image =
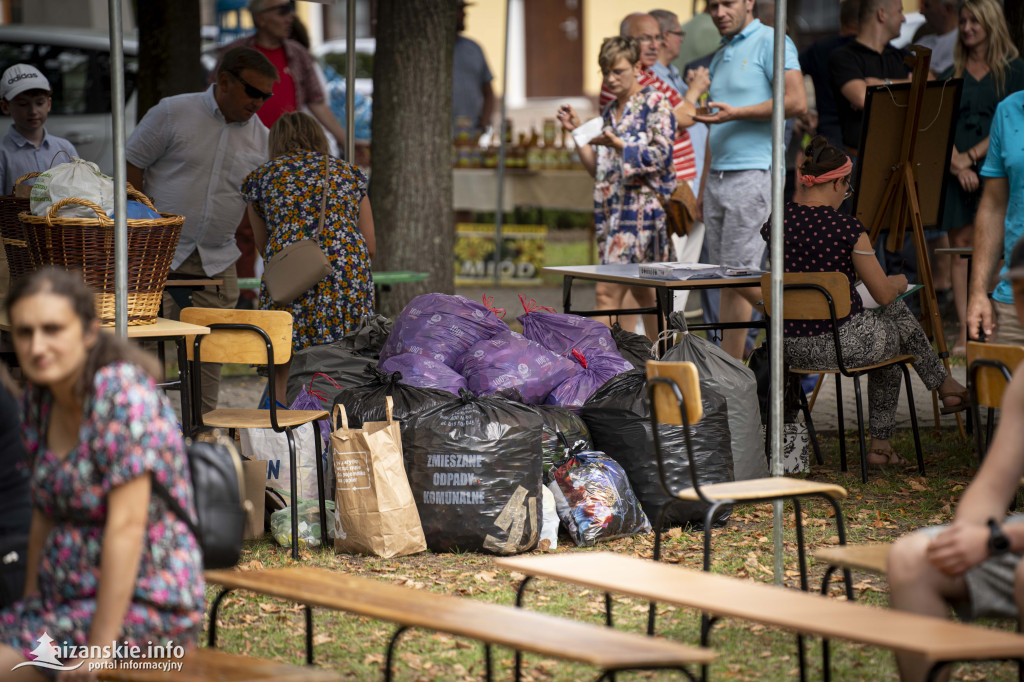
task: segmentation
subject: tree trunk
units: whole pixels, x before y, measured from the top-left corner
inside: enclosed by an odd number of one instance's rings
[[[457,18],[457,0],[379,0],[374,69],[374,94],[371,199],[378,245],[375,269],[387,271],[406,270],[429,272],[429,277],[421,283],[398,285],[378,302],[379,312],[393,317],[413,297],[426,292],[454,292],[451,148],[452,64]]]
[[[141,120],[145,113],[164,97],[201,90],[204,86],[202,70],[200,64],[200,0],[136,0],[135,5],[139,36],[139,66],[137,120]]]
[[[1005,0],[1004,7],[1004,13],[1006,17],[1011,40],[1021,53],[1024,54],[1024,0]]]

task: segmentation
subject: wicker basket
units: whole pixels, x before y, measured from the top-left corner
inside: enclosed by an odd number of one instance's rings
[[[0,196],[0,238],[9,268],[12,283],[35,269],[28,246],[24,229],[18,214],[30,211],[30,199],[16,196],[12,194]],[[15,187],[24,181],[36,177],[40,173],[30,173],[19,178],[15,183]]]
[[[25,212],[19,216],[24,227],[32,261],[38,267],[53,265],[70,270],[82,270],[85,283],[97,291],[97,313],[103,325],[113,325],[115,318],[115,274],[114,223],[97,204],[84,199],[66,198],[53,205],[44,217]],[[127,271],[127,312],[129,325],[142,325],[155,323],[170,267],[184,220],[183,216],[161,213],[162,218],[128,220]],[[78,204],[95,210],[97,218],[71,218],[57,215],[62,207]],[[133,189],[128,189],[129,196],[153,208],[148,198]]]

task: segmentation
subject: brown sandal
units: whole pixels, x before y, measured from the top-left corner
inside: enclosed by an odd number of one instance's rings
[[[909,465],[909,462],[900,456],[892,449],[887,450],[878,448],[874,448],[869,451],[868,458],[868,465],[875,468],[883,469],[893,467],[904,467]],[[869,458],[873,455],[884,458],[884,461],[873,461]]]

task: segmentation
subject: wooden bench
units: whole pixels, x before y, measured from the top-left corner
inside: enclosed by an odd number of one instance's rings
[[[149,670],[120,669],[112,671],[99,671],[98,679],[114,682],[197,682],[215,680],[219,682],[257,682],[261,680],[274,680],[278,682],[340,682],[343,678],[332,671],[293,665],[224,652],[216,649],[203,648],[188,651],[182,659],[167,659],[151,662],[172,664],[181,663],[181,669]]]
[[[422,628],[477,640],[484,644],[487,680],[492,678],[490,645],[506,646],[516,650],[516,680],[520,677],[520,651],[527,651],[549,657],[579,662],[601,668],[603,678],[616,671],[631,670],[675,669],[693,679],[686,666],[692,664],[706,665],[714,659],[714,653],[705,648],[697,648],[658,638],[654,638],[501,605],[411,588],[312,567],[293,567],[256,571],[218,570],[206,571],[206,581],[223,587],[210,610],[209,645],[216,646],[217,613],[224,596],[233,590],[242,589],[303,604],[307,607],[307,660],[312,661],[312,626],[311,607],[327,608],[389,621],[398,625],[387,647],[384,672],[384,680],[392,679],[395,646],[400,635],[410,627]]]
[[[742,619],[788,630],[804,635],[847,640],[920,656],[932,663],[929,680],[950,663],[962,661],[999,660],[1024,661],[1024,635],[846,601],[840,601],[817,594],[709,573],[606,552],[588,552],[502,558],[496,559],[497,566],[527,575],[520,587],[520,602],[526,583],[533,578],[542,577],[604,591],[701,610],[714,616]],[[828,648],[823,647],[824,678],[830,679]],[[706,645],[710,632],[710,627],[701,634],[701,644]],[[801,679],[807,678],[801,656]]]
[[[846,571],[855,570],[883,576],[887,575],[887,559],[891,544],[887,543],[867,543],[869,544],[849,545],[820,549],[812,552],[812,557],[828,566],[822,581],[821,594],[827,594],[831,577],[838,568]],[[852,592],[849,585],[846,592],[848,598],[852,598]]]

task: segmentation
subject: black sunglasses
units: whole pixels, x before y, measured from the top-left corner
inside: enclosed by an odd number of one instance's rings
[[[252,99],[262,99],[264,102],[268,100],[273,96],[273,92],[265,92],[258,89],[248,83],[236,73],[232,71],[228,71],[237,81],[243,85],[246,95]]]
[[[286,16],[295,12],[295,1],[291,2],[263,10],[263,12],[275,12],[279,16]]]

